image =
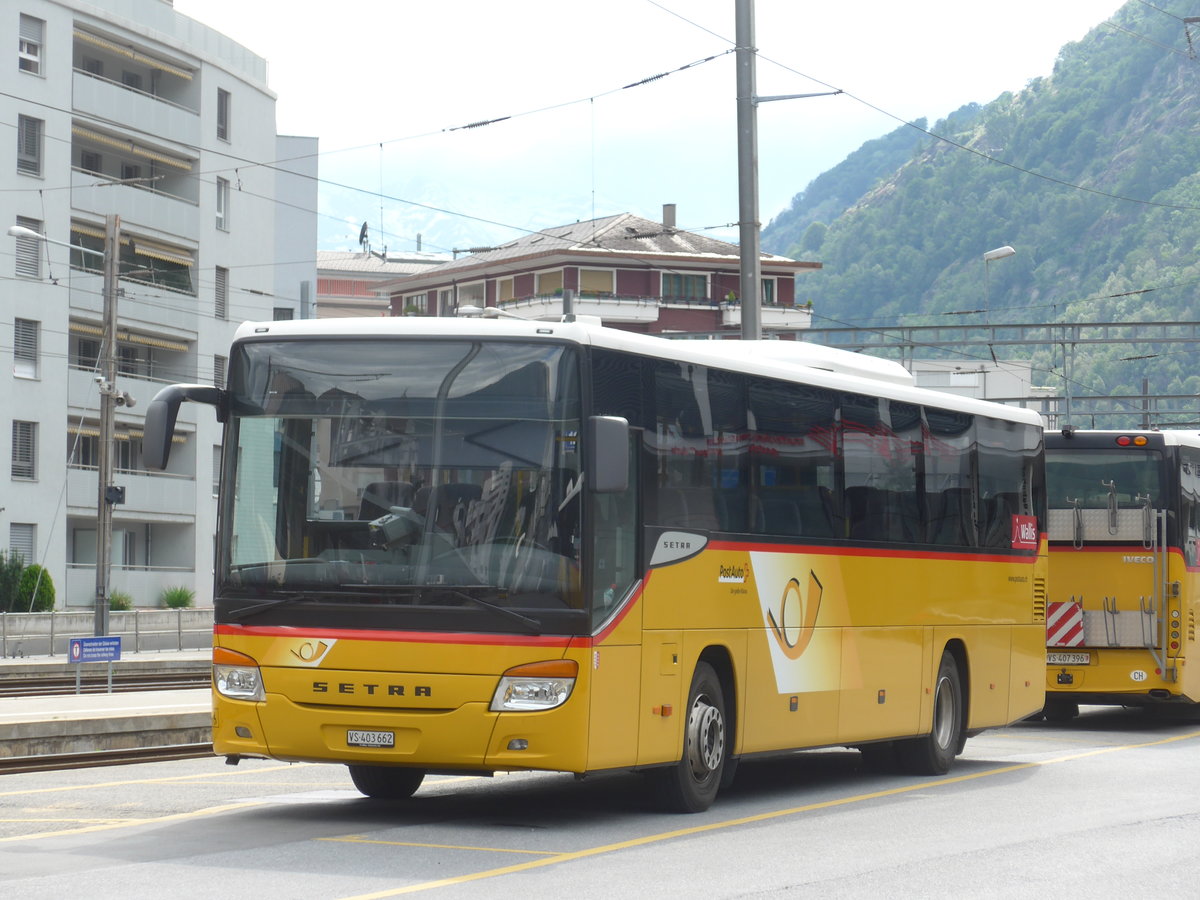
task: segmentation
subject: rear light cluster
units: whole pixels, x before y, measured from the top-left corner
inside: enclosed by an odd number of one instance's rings
[[[1121,435],[1115,438],[1115,442],[1118,446],[1125,447],[1144,447],[1148,445],[1149,441],[1147,437],[1143,435]]]

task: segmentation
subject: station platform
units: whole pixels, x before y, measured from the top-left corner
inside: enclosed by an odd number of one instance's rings
[[[209,688],[68,694],[25,697],[0,697],[0,762],[31,757],[203,743],[211,742],[211,696]],[[160,651],[132,654],[112,662],[113,672],[150,674],[157,672],[206,669],[211,663],[211,650],[174,652]],[[85,666],[89,677],[106,676],[108,662],[73,664],[62,656],[0,659],[0,681],[29,678],[41,674],[73,677],[77,666]]]

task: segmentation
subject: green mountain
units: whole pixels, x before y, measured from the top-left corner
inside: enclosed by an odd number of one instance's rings
[[[1194,11],[1182,0],[1163,0],[1153,6],[1134,0],[1082,40],[1062,47],[1052,75],[1032,80],[1023,92],[1004,94],[984,106],[966,106],[924,133],[924,122],[902,127],[862,148],[812,182],[762,234],[765,250],[823,262],[824,269],[798,280],[797,299],[815,304],[814,326],[981,323],[985,297],[991,323],[1067,321],[1191,321],[1199,316],[1200,258],[1200,62],[1191,52],[1182,17]],[[1099,393],[1140,393],[1144,374],[1159,393],[1200,393],[1200,348],[1100,346],[1080,350],[1074,374],[1080,388]],[[983,252],[1011,244],[1017,255],[984,268]],[[1026,353],[1053,379],[1050,351]]]

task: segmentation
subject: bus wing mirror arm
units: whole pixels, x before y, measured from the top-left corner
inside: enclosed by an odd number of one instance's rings
[[[591,470],[590,487],[593,493],[619,493],[627,490],[629,483],[629,425],[627,419],[611,416],[592,416],[587,420],[586,435],[586,464]]]
[[[185,400],[210,404],[216,407],[219,421],[224,421],[226,408],[225,391],[210,385],[190,384],[178,384],[165,387],[156,394],[147,409],[144,426],[143,449],[143,462],[147,467],[161,470],[165,469],[169,458],[172,439],[180,404]]]

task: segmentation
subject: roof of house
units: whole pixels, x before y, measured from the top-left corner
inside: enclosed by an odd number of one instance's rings
[[[540,230],[495,247],[477,248],[467,255],[439,265],[420,270],[419,275],[428,277],[454,275],[479,267],[492,267],[501,263],[557,254],[623,254],[631,257],[668,256],[739,260],[739,245],[700,234],[679,229],[627,213]],[[800,262],[787,257],[763,253],[762,261],[794,268],[819,268],[819,264]]]
[[[358,276],[374,276],[382,280],[418,273],[445,262],[450,258],[443,254],[416,251],[402,255],[397,254],[389,255],[385,261],[376,254],[367,252],[317,251],[317,268],[320,275],[341,274],[350,274]]]

